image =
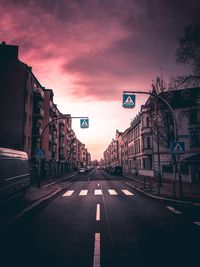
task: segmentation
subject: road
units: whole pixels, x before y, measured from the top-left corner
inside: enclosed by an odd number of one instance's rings
[[[75,181],[59,183],[61,187],[67,187],[64,191],[41,209],[27,217],[22,219],[1,235],[1,252],[0,263],[1,267],[14,266],[33,266],[76,267],[121,266],[141,267],[146,266],[171,266],[199,266],[200,226],[193,223],[193,218],[189,215],[187,207],[173,207],[163,202],[153,200],[139,193],[129,186],[129,181],[122,177],[111,176],[102,170],[95,169],[88,173],[78,175]]]

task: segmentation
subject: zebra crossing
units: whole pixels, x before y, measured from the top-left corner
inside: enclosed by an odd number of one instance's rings
[[[69,190],[65,192],[62,196],[65,197],[70,197],[76,194],[78,194],[78,196],[86,196],[90,194],[91,196],[91,192],[94,196],[101,196],[103,193],[102,189],[95,189],[89,192],[90,191],[85,189],[83,190],[76,191],[74,190]],[[113,189],[108,189],[104,191],[107,191],[109,195],[113,196],[122,195],[130,196],[134,196],[134,194],[128,190],[126,189],[122,189],[117,191]]]

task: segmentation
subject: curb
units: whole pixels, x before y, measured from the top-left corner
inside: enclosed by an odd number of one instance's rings
[[[47,184],[43,186],[41,187],[44,188],[45,188],[53,185],[59,182],[70,179],[71,178],[78,175],[78,173],[72,175],[71,176],[65,177],[64,177],[56,181],[49,183],[51,184]]]
[[[136,190],[141,193],[151,198],[164,201],[169,202],[171,202],[181,204],[193,206],[200,207],[200,203],[194,202],[185,201],[172,199],[163,197],[156,196],[146,192],[133,185],[129,183],[127,183],[128,185]],[[136,180],[131,178],[129,178],[131,177],[125,177],[132,180]]]

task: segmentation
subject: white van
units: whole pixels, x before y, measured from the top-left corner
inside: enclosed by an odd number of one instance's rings
[[[2,201],[10,197],[11,196],[20,192],[25,192],[26,188],[29,187],[30,183],[30,171],[29,162],[27,154],[26,152],[11,149],[3,148],[0,147],[0,201]]]

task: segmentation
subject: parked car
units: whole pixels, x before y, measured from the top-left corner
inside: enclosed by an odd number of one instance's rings
[[[114,166],[116,167],[112,167],[111,172],[113,175],[122,175],[123,174],[122,167],[120,166]]]
[[[81,173],[85,173],[85,168],[82,167],[78,169],[78,172]]]
[[[22,151],[4,148],[0,148],[0,201],[3,201],[12,196],[18,193],[23,192],[30,186],[30,169],[28,157],[27,153],[26,153]]]

